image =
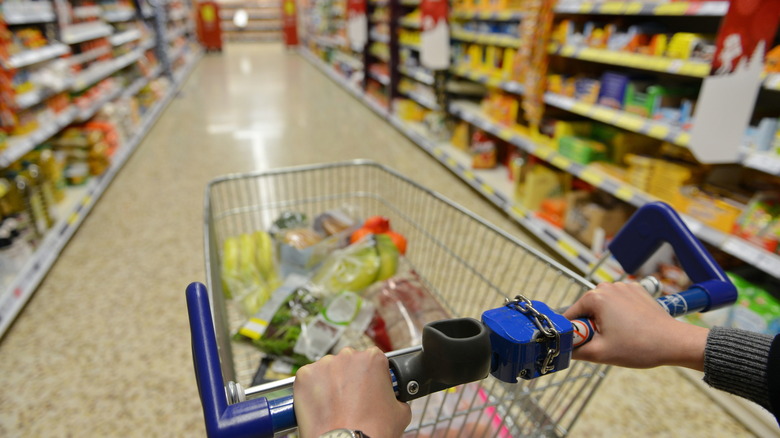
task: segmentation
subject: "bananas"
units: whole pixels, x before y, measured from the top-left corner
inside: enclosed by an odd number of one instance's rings
[[[226,298],[239,300],[243,309],[247,315],[254,315],[270,297],[271,293],[279,286],[279,279],[277,274],[272,240],[269,234],[263,231],[258,231],[251,234],[247,233],[236,236],[231,236],[224,241],[221,268],[223,288],[223,292]]]

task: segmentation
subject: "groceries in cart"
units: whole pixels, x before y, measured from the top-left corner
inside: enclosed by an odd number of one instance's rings
[[[222,267],[223,285],[226,298],[231,299],[246,318],[235,335],[236,339],[249,341],[270,357],[281,359],[298,368],[346,346],[376,345],[385,351],[420,344],[424,324],[449,316],[432,297],[417,273],[403,259],[408,243],[402,234],[392,228],[389,220],[381,216],[370,216],[364,221],[359,220],[355,209],[345,208],[326,211],[311,220],[302,212],[285,211],[276,218],[270,228],[227,238],[223,247]]]

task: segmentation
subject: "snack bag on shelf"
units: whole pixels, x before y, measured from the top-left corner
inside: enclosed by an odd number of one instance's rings
[[[482,130],[476,130],[472,136],[472,140],[469,149],[472,156],[472,167],[475,169],[490,169],[496,166],[497,160],[496,144],[494,139],[493,139]]]
[[[778,248],[778,240],[780,240],[778,224],[780,221],[780,198],[776,195],[769,193],[758,193],[750,202],[738,218],[734,221],[733,232],[735,235],[752,242],[771,252],[777,252]]]

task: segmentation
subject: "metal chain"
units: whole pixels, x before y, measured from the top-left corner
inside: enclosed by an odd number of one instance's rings
[[[532,303],[529,299],[522,295],[517,295],[514,300],[506,299],[506,304],[510,306],[524,314],[529,316],[536,326],[544,336],[548,342],[546,355],[540,370],[541,375],[552,371],[554,367],[552,364],[553,360],[560,354],[560,334],[548,316],[541,313],[533,307]]]

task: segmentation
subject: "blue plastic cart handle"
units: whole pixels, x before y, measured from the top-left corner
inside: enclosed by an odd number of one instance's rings
[[[683,268],[694,284],[689,291],[692,296],[697,289],[706,293],[706,303],[699,311],[707,311],[733,304],[737,298],[737,292],[735,287],[709,253],[670,206],[661,202],[653,202],[643,206],[633,215],[608,246],[609,250],[626,272],[633,274],[653,255],[664,242],[669,243],[673,248]],[[696,302],[702,297],[695,297]]]
[[[199,283],[192,283],[187,287],[186,294],[190,323],[195,374],[202,404],[207,433],[209,437],[227,437],[234,438],[251,437],[258,438],[273,437],[274,423],[271,408],[280,409],[276,402],[272,407],[264,397],[229,405],[223,380],[214,326],[206,287]],[[283,420],[285,416],[281,415],[277,421]]]

